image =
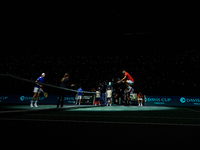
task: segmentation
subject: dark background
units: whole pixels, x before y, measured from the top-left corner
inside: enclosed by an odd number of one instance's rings
[[[6,73],[34,80],[44,71],[46,74],[46,83],[58,85],[64,73],[70,71],[73,82],[83,85],[83,89],[89,90],[99,82],[110,81],[114,78],[122,77],[121,70],[125,69],[132,75],[135,80],[135,92],[141,91],[145,94],[156,95],[199,95],[198,90],[200,86],[199,73],[199,59],[200,55],[199,50],[199,23],[198,18],[199,10],[196,3],[176,2],[172,3],[156,2],[134,2],[130,3],[126,2],[115,3],[91,2],[86,1],[82,2],[46,3],[20,3],[18,2],[2,4],[1,9],[1,20],[2,24],[1,31],[1,73]]]

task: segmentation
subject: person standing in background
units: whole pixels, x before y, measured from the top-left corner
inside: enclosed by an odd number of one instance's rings
[[[141,92],[139,92],[138,97],[138,106],[143,106],[143,96]]]
[[[70,86],[76,86],[74,84],[70,85],[69,77],[70,77],[69,73],[65,73],[62,79],[61,80],[60,87],[65,88],[70,88]],[[59,96],[57,100],[57,109],[59,106],[61,100],[61,107],[63,107],[64,101],[64,97],[67,93],[67,91],[65,90],[60,90],[59,92]]]
[[[112,103],[112,92],[109,86],[107,92],[106,90],[107,96],[107,106],[110,105],[111,107]]]
[[[101,104],[100,101],[100,96],[101,94],[100,89],[97,89],[96,94],[96,99],[94,105],[97,106],[95,105],[100,105]]]
[[[101,95],[100,96],[101,101],[101,105],[105,106],[105,93],[106,89],[104,85],[102,84],[100,88]]]
[[[78,98],[77,98],[80,106],[81,103],[82,95],[82,90],[83,92],[81,85],[77,91],[78,93]]]

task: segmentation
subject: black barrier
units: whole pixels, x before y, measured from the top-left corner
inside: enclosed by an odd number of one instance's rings
[[[5,104],[30,104],[31,99],[32,101],[32,96],[34,95],[0,95],[0,103]],[[54,104],[56,105],[57,103],[58,95],[50,95],[46,98],[42,96],[39,97],[38,102],[40,104]],[[85,94],[82,98],[81,105],[93,105],[93,103],[94,95],[87,95]],[[75,104],[76,99],[76,95],[65,95],[64,100],[64,104],[68,104],[71,105]]]
[[[145,96],[144,99],[145,101],[145,105],[148,106],[200,106],[200,96]]]
[[[144,96],[144,101],[146,106],[196,106],[200,107],[200,96]],[[0,95],[0,104],[30,104],[31,98],[32,100],[32,95]],[[50,95],[46,98],[42,96],[40,98],[39,96],[38,103],[41,104],[54,104],[56,105],[58,97],[58,95]],[[84,94],[82,97],[81,105],[93,105],[94,99],[94,94]],[[64,99],[64,104],[67,104],[72,105],[76,103],[76,95],[66,95]]]

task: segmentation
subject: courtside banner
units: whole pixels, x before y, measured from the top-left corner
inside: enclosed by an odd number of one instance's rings
[[[145,96],[144,99],[145,101],[145,105],[148,106],[200,106],[200,96]]]
[[[84,96],[83,94],[81,101],[81,105],[93,105],[94,99],[94,93],[93,95],[89,94],[85,94],[84,92]]]
[[[33,95],[0,95],[0,102],[2,102],[4,104],[30,104],[30,102],[32,98]],[[44,96],[40,96],[38,100],[38,104],[57,104],[58,95],[49,95],[46,99]],[[64,104],[75,104],[75,95],[65,95],[64,100]]]

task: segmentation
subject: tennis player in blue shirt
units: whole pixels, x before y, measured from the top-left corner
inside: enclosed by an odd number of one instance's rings
[[[80,88],[77,90],[78,94],[78,98],[77,98],[79,102],[79,106],[80,105],[82,97],[82,91],[83,91],[80,85]]]
[[[37,104],[38,99],[41,91],[42,89],[42,85],[38,83],[43,83],[44,81],[45,73],[42,73],[40,77],[35,81],[36,83],[36,84],[33,91],[34,94],[31,101],[30,107],[33,107],[33,101],[36,96],[36,98],[34,106],[37,107],[38,107]]]

